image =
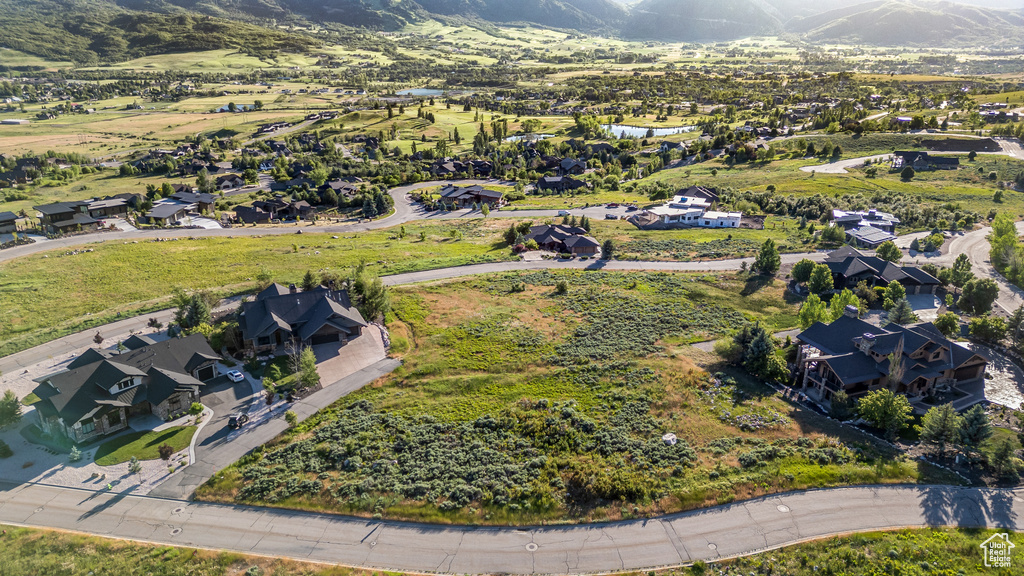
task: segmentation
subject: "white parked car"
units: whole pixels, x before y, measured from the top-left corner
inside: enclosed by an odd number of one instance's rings
[[[242,382],[245,378],[241,372],[237,370],[232,370],[226,373],[229,380],[233,382]]]

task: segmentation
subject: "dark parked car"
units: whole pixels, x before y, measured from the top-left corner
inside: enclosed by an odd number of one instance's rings
[[[229,418],[228,424],[230,428],[235,429],[241,428],[241,427],[250,420],[247,414],[240,412],[238,413],[232,414]]]

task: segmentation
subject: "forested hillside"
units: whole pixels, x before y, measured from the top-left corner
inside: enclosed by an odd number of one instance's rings
[[[109,3],[77,1],[69,4],[50,0],[0,0],[0,41],[5,47],[56,60],[69,60],[82,64],[120,60],[147,55],[190,51],[235,48],[251,53],[282,49],[305,50],[314,44],[308,36],[269,29],[251,24],[189,13],[167,14],[128,12]]]

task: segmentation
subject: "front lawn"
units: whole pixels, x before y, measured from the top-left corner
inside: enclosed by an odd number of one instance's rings
[[[110,466],[129,461],[133,456],[140,460],[151,460],[159,458],[158,448],[162,445],[168,444],[177,452],[188,447],[196,430],[195,426],[179,426],[156,432],[135,432],[118,437],[101,444],[96,453],[95,464],[102,466]]]

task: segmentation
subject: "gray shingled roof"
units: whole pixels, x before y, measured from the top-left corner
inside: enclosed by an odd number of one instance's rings
[[[273,284],[256,296],[255,301],[243,303],[240,324],[244,339],[249,340],[271,335],[279,330],[305,340],[326,324],[330,324],[343,331],[351,333],[355,328],[368,326],[356,308],[351,305],[347,291],[342,290],[332,291],[321,286],[313,290],[293,293],[279,284]]]

